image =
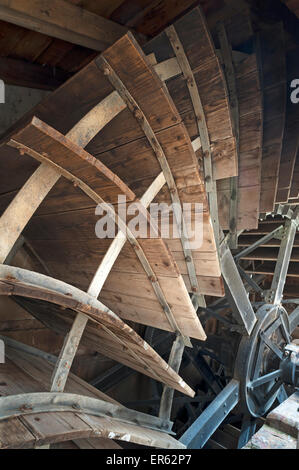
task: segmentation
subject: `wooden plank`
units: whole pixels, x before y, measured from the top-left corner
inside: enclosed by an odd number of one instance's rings
[[[19,236],[38,207],[54,185],[58,180],[60,176],[57,171],[47,165],[49,164],[43,163],[36,171],[25,184],[20,192],[16,196],[9,206],[2,215],[0,221],[0,235],[1,239],[0,254],[0,262],[3,263]]]
[[[5,449],[22,447],[29,448],[38,447],[49,444],[71,440],[95,438],[106,439],[114,439],[149,446],[161,448],[169,448],[184,449],[183,445],[172,437],[165,433],[149,429],[141,426],[129,424],[110,418],[92,416],[81,413],[74,413],[63,412],[59,413],[37,413],[22,417],[7,420],[0,423],[1,429],[1,448]],[[23,441],[20,440],[20,436],[23,431]]]
[[[265,261],[261,264],[255,263],[257,264],[253,267],[249,267],[244,270],[248,273],[265,274],[273,276],[274,275],[275,267],[275,263],[273,263]],[[289,266],[287,274],[287,278],[299,278],[299,267],[298,263],[290,263]]]
[[[2,20],[54,37],[95,50],[101,51],[114,42],[121,36],[126,33],[127,29],[105,18],[100,17],[81,8],[62,0],[54,0],[45,8],[44,3],[40,0],[28,0],[25,6],[21,0],[2,0],[0,3],[0,15]]]
[[[281,431],[295,438],[298,438],[299,420],[298,411],[299,399],[299,395],[297,391],[267,415],[266,424],[277,430]]]
[[[51,378],[54,368],[54,363],[50,362],[44,358],[36,355],[34,352],[30,351],[21,343],[13,341],[11,343],[6,337],[6,352],[10,362],[11,362],[26,374],[32,378],[25,383],[23,379],[18,386],[22,392],[32,392],[36,390],[32,388],[31,381],[39,383],[38,390],[41,391],[48,391],[51,383]],[[65,388],[65,392],[96,398],[115,404],[120,404],[107,395],[92,386],[77,376],[70,372],[68,381]]]
[[[227,29],[225,27],[224,23],[219,25],[218,32],[218,36],[220,44],[220,50],[223,63],[228,88],[230,105],[232,117],[233,132],[236,139],[236,146],[238,162],[238,168],[240,163],[239,150],[240,125],[239,118],[239,103],[237,93],[237,87],[235,67],[234,67],[231,44],[228,39]],[[230,247],[236,249],[238,245],[238,232],[237,228],[238,210],[238,177],[234,177],[230,179],[230,200],[229,217],[230,239],[229,238]]]
[[[287,202],[289,198],[291,189],[297,153],[299,148],[299,137],[297,132],[299,124],[299,107],[288,98],[286,109],[286,118],[283,143],[281,157],[278,182],[278,188],[277,192],[276,203],[281,202]],[[286,59],[287,73],[287,89],[291,91],[291,83],[295,77],[299,76],[298,56],[299,52],[299,48],[288,52]]]
[[[35,445],[35,437],[19,419],[20,418],[9,419],[11,420],[0,421],[0,445],[1,449],[14,448],[27,448]]]
[[[1,268],[1,279],[0,288],[6,296],[7,294],[7,286],[10,290],[10,295],[18,295],[29,298],[44,300],[86,315],[92,320],[93,326],[97,325],[97,330],[102,339],[99,343],[101,350],[105,349],[105,340],[107,349],[113,349],[113,342],[121,362],[121,348],[119,344],[127,351],[129,362],[132,358],[132,364],[139,363],[139,369],[144,369],[145,373],[156,377],[160,377],[159,370],[160,368],[162,377],[169,377],[168,383],[173,387],[177,379],[176,387],[181,390],[185,390],[187,394],[193,394],[193,392],[168,366],[136,333],[105,306],[87,294],[69,285],[51,278],[42,275],[17,268],[8,267],[3,265]]]
[[[278,249],[272,248],[257,248],[256,250],[249,254],[245,256],[241,259],[252,260],[267,260],[276,261],[278,256]],[[298,248],[294,248],[292,252],[290,261],[293,262],[298,262],[299,260],[299,250]]]
[[[134,193],[113,173],[108,168],[70,139],[64,136],[38,118],[34,117],[22,130],[13,135],[7,143],[7,145],[17,148],[20,152],[28,154],[42,163],[46,163],[60,174],[71,180],[73,184],[77,185],[84,191],[88,191],[86,186],[99,195],[106,203],[113,203],[117,202],[119,194],[124,195],[131,201],[135,199]],[[74,137],[78,131],[78,128],[71,133]],[[89,137],[92,131],[89,128]],[[82,133],[82,126],[80,130]]]
[[[296,160],[294,168],[292,183],[290,191],[290,198],[293,199],[298,199],[299,195],[299,150],[298,150],[296,158]]]
[[[238,128],[239,160],[237,184],[237,190],[230,195],[231,186],[227,180],[217,181],[220,224],[223,229],[229,229],[229,219],[228,204],[234,204],[230,201],[235,198],[238,208],[235,221],[237,230],[252,229],[258,226],[260,192],[261,186],[261,169],[263,122],[261,86],[256,54],[249,54],[240,60],[234,62],[234,68],[236,87],[235,93],[238,104]],[[224,20],[227,34],[233,44],[237,44],[234,34],[240,26],[242,42],[248,42],[252,36],[253,32],[251,16],[249,11],[245,11]],[[229,82],[233,80],[229,75]]]
[[[283,27],[280,23],[260,33],[259,40],[259,64],[262,77],[262,87],[264,102],[264,123],[263,146],[261,178],[260,212],[268,212],[273,210],[276,197],[280,162],[283,140],[285,120],[286,94],[286,60],[284,46],[284,38]]]
[[[65,82],[71,75],[63,70],[54,68],[47,65],[44,66],[30,63],[20,60],[4,57],[0,57],[0,75],[2,80],[9,85],[22,86],[31,88],[47,90],[51,91],[54,90]]]
[[[213,173],[215,179],[237,175],[236,143],[233,137],[231,120],[229,110],[228,95],[224,75],[215,50],[203,15],[199,8],[196,8],[174,24],[182,45],[191,67],[202,102],[212,147]],[[198,126],[186,82],[182,76],[171,79],[166,82],[169,91],[186,126],[192,140],[198,136]],[[158,62],[172,58],[174,54],[165,31],[144,46],[146,53],[155,53]],[[213,89],[209,86],[213,81]]]
[[[257,228],[258,224],[261,184],[261,170],[263,123],[262,106],[262,96],[261,92],[257,60],[255,54],[251,54],[245,59],[235,64],[237,95],[239,106],[239,164],[238,187],[238,207],[236,225],[238,230],[251,229]],[[223,229],[229,229],[229,219],[228,207],[230,199],[230,187],[227,180],[222,180],[217,182],[220,223]]]

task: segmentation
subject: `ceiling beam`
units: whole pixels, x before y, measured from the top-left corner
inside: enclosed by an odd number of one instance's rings
[[[46,90],[54,90],[65,82],[66,80],[73,75],[55,67],[48,66],[44,66],[37,64],[33,64],[22,60],[3,57],[0,57],[0,78],[8,85],[13,85]]]
[[[0,0],[0,19],[26,28],[38,32],[98,51],[104,50],[127,32],[127,28],[112,21],[94,14],[84,9],[63,0]]]

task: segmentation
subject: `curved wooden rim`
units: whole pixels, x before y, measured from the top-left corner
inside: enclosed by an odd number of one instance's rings
[[[46,301],[85,315],[91,320],[96,323],[110,336],[118,343],[125,347],[139,364],[145,366],[152,376],[165,384],[165,380],[153,368],[153,364],[157,365],[161,371],[166,372],[173,382],[173,386],[184,393],[193,396],[194,392],[142,338],[130,327],[109,309],[96,299],[88,294],[64,282],[38,273],[15,267],[4,265],[0,265],[0,295],[13,295]],[[114,333],[115,327],[118,327],[120,331],[130,336],[130,341],[142,350],[137,352],[120,337]],[[150,354],[151,358],[154,362],[148,361],[145,355],[139,353],[146,350]]]

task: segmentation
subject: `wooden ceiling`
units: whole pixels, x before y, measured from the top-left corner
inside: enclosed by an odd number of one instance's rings
[[[0,24],[0,76],[8,84],[12,84],[52,90],[56,88],[74,73],[78,71],[93,59],[98,53],[91,49],[43,34],[2,20]],[[214,11],[225,4],[224,0],[145,0],[64,0],[69,3],[82,8],[87,11],[113,21],[143,35],[145,40],[156,35],[175,19],[200,3],[206,13]]]
[[[30,1],[26,5],[26,9],[20,5],[15,6],[12,2],[0,2],[0,59],[0,76],[8,84],[51,90],[55,89],[65,81],[73,74],[80,70],[93,59],[100,52],[116,40],[107,41],[106,47],[99,46],[97,50],[79,45],[80,41],[71,40],[72,35],[66,35],[70,42],[64,40],[54,34],[48,35],[37,31],[44,31],[38,24],[34,27],[31,22],[34,10],[38,11],[38,6]],[[119,28],[119,36],[128,28],[138,35],[139,42],[144,42],[160,33],[165,27],[197,5],[201,5],[207,17],[210,29],[225,16],[236,13],[249,4],[259,11],[270,10],[273,3],[283,5],[277,0],[273,2],[261,2],[257,0],[103,0],[55,0],[51,5],[51,13],[39,8],[39,14],[50,17],[53,11],[61,20],[63,32],[64,20],[67,24],[69,18],[74,25],[78,25],[76,15],[61,13],[61,3],[66,5],[66,9],[73,7],[79,7],[83,9],[83,14],[87,15],[85,23],[87,29],[97,30],[97,25],[91,20],[111,20],[110,29],[106,28],[109,34],[112,27]],[[4,10],[16,9],[23,9],[19,16],[28,16],[24,24],[16,19],[15,15],[12,21],[10,15],[3,14]],[[298,15],[299,7],[299,0],[283,0],[289,9]],[[80,21],[80,27],[75,28],[75,33],[81,34],[82,24],[81,20],[82,12],[78,11],[78,17]],[[3,21],[3,17],[10,21]]]

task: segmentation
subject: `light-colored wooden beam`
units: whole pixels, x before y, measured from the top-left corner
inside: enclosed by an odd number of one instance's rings
[[[105,18],[101,17],[75,5],[73,5],[63,0],[50,0],[52,1],[39,0],[0,0],[0,18],[5,21],[57,38],[98,51],[104,50],[127,32],[127,28]]]

